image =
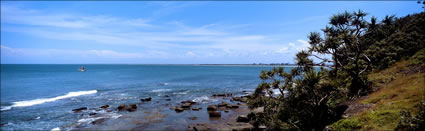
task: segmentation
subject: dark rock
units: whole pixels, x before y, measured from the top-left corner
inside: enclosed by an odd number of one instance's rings
[[[192,110],[197,111],[202,109],[202,107],[193,107]]]
[[[72,111],[75,113],[81,112],[83,110],[87,110],[87,107],[80,107],[82,108],[73,109]]]
[[[131,104],[130,107],[134,109],[137,109],[137,105],[135,104]]]
[[[149,98],[140,99],[140,101],[145,102],[151,101],[152,98],[151,97],[147,97]]]
[[[237,101],[241,101],[241,97],[233,97],[232,100]]]
[[[167,101],[171,101],[171,99],[164,99]]]
[[[237,122],[249,122],[249,118],[245,115],[239,115],[237,118]]]
[[[217,110],[217,109],[216,105],[209,105],[207,108],[208,111],[213,111]]]
[[[209,117],[221,117],[221,112],[212,111],[208,111]]]
[[[110,105],[104,105],[99,108],[101,108],[105,109],[110,107],[108,106]]]
[[[132,105],[127,106],[126,110],[130,112],[132,112],[136,110],[137,109],[137,105],[135,104],[130,104]]]
[[[224,107],[228,104],[224,101],[222,103],[218,104],[218,107]]]
[[[102,118],[98,119],[94,121],[90,122],[93,124],[94,124],[94,125],[103,123],[105,120],[105,118]]]
[[[184,110],[184,109],[180,107],[176,107],[175,110],[177,112],[183,112]]]
[[[191,103],[185,103],[180,107],[185,108],[190,108],[191,107]]]
[[[196,102],[192,100],[189,100],[185,101],[180,102],[184,104],[186,103],[189,103],[191,105],[196,103]]]
[[[228,110],[223,111],[226,112],[226,113],[230,111]]]
[[[232,93],[224,93],[222,94],[214,94],[211,96],[216,97],[228,97],[232,96]]]
[[[226,107],[228,108],[232,108],[232,104],[227,104]]]
[[[165,95],[164,97],[169,97],[169,95]]]
[[[239,105],[232,105],[231,109],[232,108],[239,108]]]
[[[198,118],[196,117],[189,117],[190,120],[196,120]]]
[[[96,113],[90,113],[89,116],[92,116],[98,114]]]
[[[122,104],[116,108],[119,110],[123,110],[127,108],[128,107],[124,104]]]

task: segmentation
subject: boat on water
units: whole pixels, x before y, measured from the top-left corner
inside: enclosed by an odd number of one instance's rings
[[[84,66],[81,66],[79,70],[81,71],[79,72],[86,72],[86,70]]]

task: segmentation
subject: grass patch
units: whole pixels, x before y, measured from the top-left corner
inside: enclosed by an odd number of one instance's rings
[[[406,74],[401,71],[408,69],[412,63],[411,59],[406,61],[402,61],[395,64],[391,67],[379,72],[371,73],[368,78],[374,82],[374,89],[378,91],[371,94],[365,99],[359,102],[363,104],[375,104],[372,108],[364,111],[355,116],[337,121],[331,125],[332,129],[339,130],[392,130],[397,127],[397,125],[401,118],[400,114],[403,109],[415,115],[418,111],[416,107],[420,102],[421,100],[425,100],[425,73],[421,72]]]

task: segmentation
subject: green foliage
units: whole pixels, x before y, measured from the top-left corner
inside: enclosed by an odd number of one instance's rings
[[[425,49],[423,49],[415,53],[415,55],[411,58],[413,62],[413,64],[421,65],[424,66],[425,64]]]
[[[371,58],[373,68],[380,70],[388,67],[397,61],[403,59],[408,58],[421,49],[425,48],[425,23],[425,13],[418,13],[420,14],[409,15],[405,17],[399,19],[393,16],[388,16],[379,23],[373,28],[369,28],[368,33],[364,36],[366,36],[365,41],[370,42],[370,47],[365,51],[367,55]]]
[[[330,26],[326,26],[326,28],[321,30],[324,32],[325,36],[322,38],[318,32],[313,32],[308,36],[311,47],[309,50],[310,55],[323,60],[319,63],[332,62],[335,69],[332,75],[338,78],[347,78],[351,81],[347,81],[350,96],[358,95],[362,92],[367,91],[368,84],[367,79],[362,79],[365,77],[361,76],[368,71],[369,67],[370,60],[364,51],[370,45],[364,39],[364,35],[367,31],[368,27],[372,28],[376,28],[376,18],[372,17],[372,23],[369,23],[363,18],[368,14],[360,10],[359,11],[351,13],[347,11],[343,13],[337,14],[331,17],[329,22]],[[332,60],[330,60],[318,57],[315,53],[318,54],[325,54],[332,55]]]
[[[332,124],[330,127],[334,130],[339,131],[346,131],[357,130],[361,128],[361,124],[358,119],[344,119],[342,120],[341,120]]]
[[[401,114],[401,118],[402,118],[398,124],[395,130],[402,130],[417,131],[421,131],[425,130],[425,101],[424,101],[419,104],[419,112],[417,116],[413,117],[412,116],[410,112],[406,111],[402,111]]]
[[[411,15],[401,18],[397,18],[393,15],[387,16],[379,22],[375,16],[368,22],[363,18],[368,14],[360,10],[355,12],[346,12],[334,15],[330,18],[329,25],[322,29],[324,35],[323,38],[319,32],[312,32],[308,35],[310,46],[307,51],[302,51],[296,54],[297,69],[296,67],[289,72],[285,72],[282,67],[277,68],[267,71],[262,71],[259,76],[262,81],[257,87],[248,104],[250,108],[264,107],[264,112],[260,113],[253,113],[249,115],[254,122],[254,126],[265,125],[272,130],[321,130],[327,125],[338,120],[347,107],[340,104],[345,100],[366,93],[370,90],[370,83],[368,75],[372,70],[381,70],[400,60],[409,58],[413,55],[412,60],[416,64],[424,64],[425,58],[425,23],[425,13]],[[394,128],[393,124],[385,127],[385,124],[393,123],[397,124],[400,110],[392,110],[384,106],[378,110],[366,113],[361,117],[353,119],[347,119],[341,120],[333,124],[331,127],[337,130],[353,130],[363,128],[361,124],[370,123],[374,125],[384,126],[382,129]],[[332,67],[326,69],[314,70],[313,64],[333,63]],[[391,100],[399,95],[385,95],[378,95],[386,100]],[[406,102],[396,102],[388,107],[402,105]],[[377,77],[372,78],[373,81],[386,79],[388,77]],[[314,57],[322,60],[317,63],[314,63],[310,57]],[[332,59],[318,57],[321,55],[331,55]],[[404,129],[406,124],[401,123],[400,129]],[[399,88],[400,92],[407,89]],[[276,95],[275,91],[280,92],[280,95]],[[377,99],[374,103],[382,102]],[[422,117],[417,118],[423,121],[423,114]]]
[[[338,119],[342,112],[335,99],[341,98],[342,94],[337,88],[336,84],[329,76],[329,71],[324,69],[318,71],[313,69],[312,64],[312,60],[308,58],[308,53],[303,51],[296,54],[298,67],[291,70],[291,72],[285,72],[282,67],[273,69],[269,71],[262,71],[260,77],[263,81],[256,89],[251,100],[248,101],[250,108],[264,107],[264,113],[256,114],[252,114],[251,117],[257,121],[256,125],[265,125],[271,129],[278,130],[312,130],[310,129],[320,130],[324,128],[325,126]],[[276,90],[285,95],[273,95]],[[284,94],[284,91],[288,91],[288,94]]]

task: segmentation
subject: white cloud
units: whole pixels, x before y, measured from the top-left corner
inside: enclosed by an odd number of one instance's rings
[[[30,10],[22,9],[15,7],[11,6],[1,5],[2,23],[31,25],[51,27],[72,28],[93,28],[97,27],[99,28],[104,27],[119,26],[123,25],[133,27],[151,27],[148,21],[140,18],[132,19],[124,19],[115,17],[103,16],[80,16],[68,14],[55,14],[47,12],[43,12],[36,10]]]
[[[280,53],[287,53],[287,52],[289,48],[287,47],[283,47],[281,48],[277,51],[275,52]]]
[[[162,24],[143,18],[121,18],[108,16],[94,15],[95,16],[57,13],[47,13],[42,11],[23,9],[5,5],[1,5],[2,23],[1,32],[12,32],[21,33],[45,39],[73,41],[82,41],[88,44],[92,43],[97,46],[100,44],[106,44],[109,46],[132,48],[139,50],[144,50],[137,53],[121,52],[103,49],[89,50],[75,50],[71,51],[54,49],[36,49],[10,48],[2,47],[2,51],[12,49],[9,53],[22,54],[46,55],[56,55],[60,54],[87,57],[102,57],[125,58],[141,59],[146,58],[181,58],[187,56],[209,58],[256,58],[260,56],[267,57],[279,54],[293,57],[297,51],[307,48],[305,41],[299,39],[296,44],[292,43],[284,44],[282,36],[275,35],[253,34],[242,34],[237,32],[238,29],[249,28],[250,25],[234,25],[213,23],[199,26],[198,27],[186,25],[182,22],[176,21],[169,23]],[[187,52],[181,53],[185,50],[192,50]],[[23,25],[21,27],[13,25]]]
[[[135,58],[144,58],[146,55],[139,53],[134,53],[120,52],[109,50],[73,50],[53,49],[39,49],[19,48],[12,48],[5,46],[1,45],[1,50],[2,56],[32,56],[45,56],[43,57],[52,56],[65,56],[86,57],[96,57],[117,58],[122,58],[126,59]]]
[[[186,56],[190,56],[191,57],[196,56],[196,54],[190,51],[188,51],[187,53],[186,51]]]

